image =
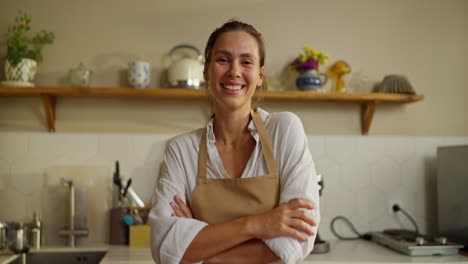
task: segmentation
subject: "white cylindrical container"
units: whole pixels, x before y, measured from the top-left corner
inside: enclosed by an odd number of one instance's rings
[[[131,86],[135,88],[145,88],[149,87],[151,78],[151,66],[148,62],[142,61],[133,61],[128,63],[128,81]]]

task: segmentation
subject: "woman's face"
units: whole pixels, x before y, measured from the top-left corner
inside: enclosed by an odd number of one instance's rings
[[[232,31],[221,34],[216,41],[213,47],[210,61],[205,66],[204,75],[209,84],[213,100],[215,110],[219,110],[224,109],[230,111],[245,108],[250,110],[251,106],[251,100],[257,87],[263,83],[264,69],[260,65],[259,50],[257,40],[248,33],[241,31]]]

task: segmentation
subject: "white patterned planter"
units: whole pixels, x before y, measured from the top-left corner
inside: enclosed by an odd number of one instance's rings
[[[37,63],[35,60],[23,58],[17,65],[13,67],[6,59],[5,66],[5,74],[7,82],[15,82],[27,84],[32,85],[37,68]]]

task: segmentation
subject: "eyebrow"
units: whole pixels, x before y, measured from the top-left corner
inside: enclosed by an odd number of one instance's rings
[[[220,54],[228,55],[232,55],[232,53],[226,50],[217,50],[213,53],[217,54],[222,53]],[[241,56],[239,57],[253,57],[255,56],[250,53],[243,53],[239,55]]]

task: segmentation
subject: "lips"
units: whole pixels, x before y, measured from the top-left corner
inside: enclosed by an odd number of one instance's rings
[[[230,91],[238,91],[245,87],[246,86],[240,83],[234,82],[225,82],[227,83],[222,83],[222,87]]]

